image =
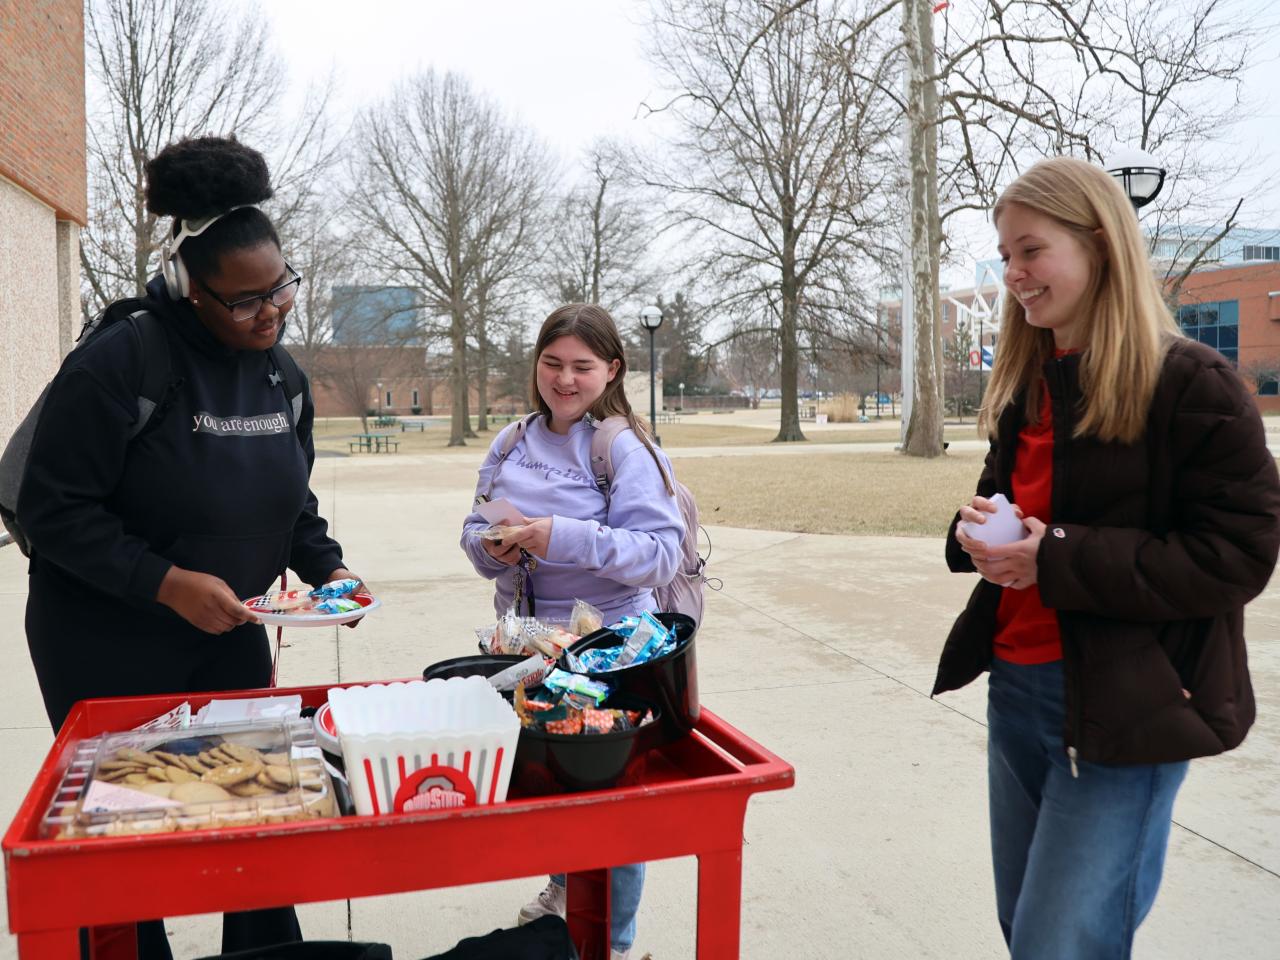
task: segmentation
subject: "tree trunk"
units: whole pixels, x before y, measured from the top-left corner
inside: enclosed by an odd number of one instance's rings
[[[908,108],[910,175],[910,283],[912,287],[914,336],[913,393],[910,415],[902,449],[908,455],[933,458],[943,453],[943,408],[942,381],[938,249],[935,243],[940,237],[936,174],[937,158],[936,122],[938,113],[936,85],[931,79],[935,70],[931,7],[928,0],[905,0],[903,26],[908,62]]]
[[[794,249],[796,241],[785,225],[786,235],[784,242],[781,291],[782,313],[780,332],[780,370],[781,408],[780,429],[773,442],[802,441],[806,439],[800,428],[798,404],[798,369],[799,353],[797,341],[797,323],[798,295],[795,271]]]
[[[462,446],[469,431],[466,403],[468,386],[466,380],[465,357],[465,326],[461,308],[455,304],[452,312],[451,329],[452,356],[450,362],[450,381],[452,397],[451,424],[450,436],[448,446]]]
[[[139,170],[135,185],[134,210],[134,229],[135,239],[134,248],[135,296],[144,297],[146,293],[145,287],[148,280],[147,272],[150,238],[146,233],[149,224],[142,184],[141,170]]]
[[[477,439],[479,435],[471,428],[470,407],[470,366],[468,362],[467,345],[464,333],[462,344],[461,364],[463,389],[462,394],[462,417],[464,437],[468,439]]]
[[[477,432],[488,432],[487,414],[488,396],[489,348],[487,337],[487,319],[485,315],[485,305],[482,298],[477,313],[477,341],[478,345],[477,358],[478,363],[477,398],[478,411],[477,416]]]

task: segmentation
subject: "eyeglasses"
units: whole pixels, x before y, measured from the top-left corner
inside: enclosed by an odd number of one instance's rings
[[[239,323],[247,322],[258,314],[268,298],[276,308],[281,308],[289,304],[294,300],[303,277],[286,263],[286,269],[294,275],[291,279],[275,287],[266,293],[231,302],[226,301],[201,280],[197,281],[215,300],[228,310],[232,321]]]

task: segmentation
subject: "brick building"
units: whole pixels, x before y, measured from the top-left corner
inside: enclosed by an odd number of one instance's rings
[[[5,345],[0,364],[0,443],[5,442],[73,343],[79,312],[79,232],[87,220],[84,39],[83,12],[81,0],[0,0],[0,338]]]
[[[1201,270],[1192,273],[1184,284],[1179,299],[1178,318],[1184,333],[1216,349],[1238,365],[1242,376],[1255,392],[1261,412],[1280,412],[1280,263],[1260,262]]]
[[[370,411],[403,416],[414,415],[437,416],[450,414],[453,396],[448,381],[448,358],[426,354],[422,347],[379,345],[349,345],[330,344],[315,350],[313,356],[294,350],[311,379],[317,417],[354,417]],[[493,413],[520,413],[526,409],[523,388],[516,397],[501,378],[495,375],[489,379],[488,405]],[[472,384],[469,399],[472,414],[478,410],[478,390]]]
[[[1216,349],[1237,366],[1244,381],[1256,395],[1259,408],[1263,413],[1280,412],[1280,261],[1233,262],[1201,269],[1189,275],[1178,295],[1177,321],[1185,334]],[[950,290],[942,292],[943,310],[941,333],[944,344],[950,343],[956,335],[956,322],[961,313],[956,304],[973,307],[976,301],[1000,303],[1004,291],[993,285],[977,289]],[[885,298],[879,304],[880,321],[888,337],[898,338],[901,319],[901,300]],[[998,349],[999,330],[989,325],[982,329],[982,346],[989,352]],[[977,347],[977,325],[968,331],[968,346],[971,352]],[[972,360],[964,369],[975,370],[977,365]],[[949,376],[954,362],[946,361]]]

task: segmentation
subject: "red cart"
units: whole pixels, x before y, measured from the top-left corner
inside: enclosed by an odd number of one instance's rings
[[[10,930],[17,935],[20,960],[78,957],[78,927],[89,927],[95,958],[134,956],[133,920],[370,896],[567,871],[569,926],[584,960],[604,960],[609,950],[608,866],[688,855],[698,856],[697,958],[723,960],[739,956],[742,830],[747,800],[754,792],[789,788],[795,780],[792,767],[704,708],[692,735],[651,753],[642,783],[624,789],[513,800],[496,805],[378,817],[354,817],[182,833],[56,841],[39,839],[39,825],[78,741],[106,732],[127,730],[189,699],[194,710],[210,699],[298,693],[306,705],[320,706],[330,685],[282,690],[90,700],[77,703],[66,721],[3,840]],[[529,837],[564,837],[574,830],[592,838],[591,844],[529,844]],[[618,823],[661,825],[655,829],[618,829]]]

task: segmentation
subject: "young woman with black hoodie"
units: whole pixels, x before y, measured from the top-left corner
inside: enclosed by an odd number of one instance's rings
[[[134,438],[144,366],[165,361],[145,354],[134,324],[118,321],[69,354],[50,389],[36,429],[17,505],[17,516],[32,546],[26,619],[28,643],[50,721],[56,731],[77,699],[262,687],[271,681],[271,655],[265,631],[239,600],[269,591],[287,567],[312,585],[351,575],[310,490],[313,406],[304,376],[296,413],[277,365],[280,336],[301,277],[284,261],[277,232],[258,204],[273,195],[262,155],[232,139],[208,137],[172,143],[147,164],[147,208],[152,214],[174,217],[162,272],[147,285],[145,308],[162,322],[172,370],[169,395]],[[292,907],[226,915],[223,951],[302,939]],[[140,957],[170,957],[162,922],[139,924]]]

